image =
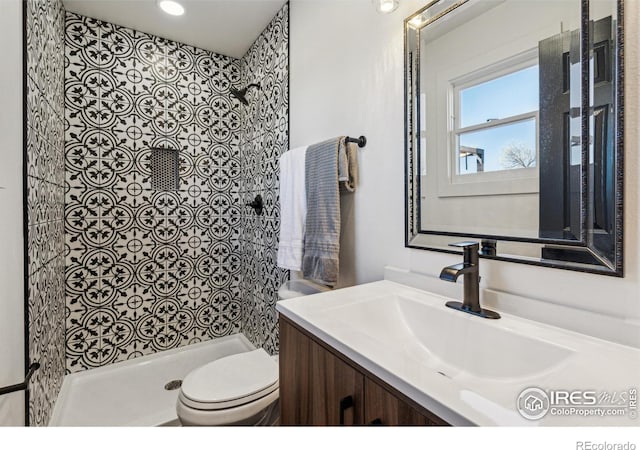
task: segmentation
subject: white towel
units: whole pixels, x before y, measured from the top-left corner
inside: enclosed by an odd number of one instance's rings
[[[306,221],[307,204],[305,186],[305,166],[307,146],[286,151],[280,158],[280,203],[281,207],[280,214],[281,219],[280,226],[280,236],[277,260],[278,266],[285,269],[300,271],[302,267],[302,261],[304,250],[304,240]]]

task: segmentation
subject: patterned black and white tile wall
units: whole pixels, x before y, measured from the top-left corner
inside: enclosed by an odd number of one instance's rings
[[[242,269],[242,332],[257,346],[262,347],[272,354],[279,352],[278,323],[275,307],[279,287],[289,276],[288,272],[277,267],[276,260],[280,223],[279,188],[279,156],[289,148],[289,59],[289,4],[283,7],[241,60],[241,72],[244,86],[253,83],[260,84],[262,90],[251,90],[249,106],[244,108],[243,127],[240,135],[241,157],[241,187],[244,203],[251,201],[257,194],[261,194],[266,205],[263,216],[256,216],[250,208],[243,210],[241,227]]]
[[[228,88],[242,84],[239,60],[67,12],[66,21],[65,78],[66,129],[65,174],[66,297],[67,301],[66,336],[67,371],[74,372],[241,331],[241,222],[242,206],[240,139],[243,118],[241,108],[231,100]],[[151,184],[151,148],[179,150],[179,189],[168,191],[153,190]]]
[[[25,22],[27,63],[26,84],[26,119],[27,135],[26,150],[27,164],[26,168],[27,182],[26,198],[27,218],[27,232],[29,357],[32,362],[39,362],[41,366],[29,383],[29,423],[36,426],[47,425],[65,373],[64,264],[64,30],[64,10],[60,0],[27,0]]]

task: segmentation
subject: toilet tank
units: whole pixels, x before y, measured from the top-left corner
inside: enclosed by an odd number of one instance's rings
[[[302,296],[311,295],[331,290],[329,287],[318,284],[308,280],[291,280],[284,283],[280,288],[278,292],[279,298],[281,300],[293,298]]]

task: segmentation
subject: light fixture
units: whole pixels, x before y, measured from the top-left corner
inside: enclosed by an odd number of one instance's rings
[[[373,0],[374,6],[375,4],[376,10],[380,13],[390,13],[396,10],[399,4],[399,0]]]
[[[415,28],[420,28],[423,22],[423,18],[421,14],[416,16],[409,21],[409,24],[413,26]]]
[[[166,13],[171,15],[178,16],[183,15],[185,11],[183,6],[179,3],[173,0],[158,0],[158,6]]]

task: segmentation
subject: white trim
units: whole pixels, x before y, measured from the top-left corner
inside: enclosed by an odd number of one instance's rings
[[[534,192],[538,192],[537,182],[539,171],[537,162],[539,157],[539,116],[538,112],[533,112],[507,118],[491,122],[491,126],[481,126],[477,125],[453,132],[451,137],[452,153],[450,156],[452,159],[450,178],[452,184],[463,184],[482,183],[492,181],[518,180],[526,178],[535,178],[536,184]],[[457,173],[458,159],[458,151],[460,135],[470,132],[488,130],[504,125],[526,122],[531,119],[535,119],[536,162],[536,166],[528,168],[517,168],[485,172],[461,174]],[[508,191],[504,194],[508,194],[521,193]]]
[[[539,115],[538,111],[531,111],[525,113],[507,117],[507,118],[491,120],[491,121],[453,130],[453,132],[457,135],[483,130],[500,127],[499,126],[513,123],[522,122],[532,119],[532,118],[537,120]]]
[[[519,53],[515,55],[452,79],[450,82],[458,91],[466,89],[470,87],[479,85],[492,80],[532,67],[538,64],[538,48],[537,47]],[[456,122],[456,126],[460,125]]]

